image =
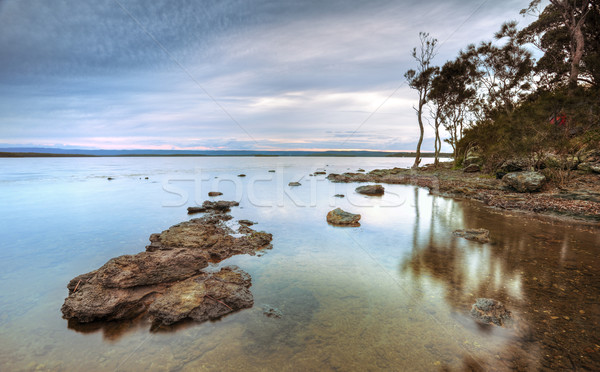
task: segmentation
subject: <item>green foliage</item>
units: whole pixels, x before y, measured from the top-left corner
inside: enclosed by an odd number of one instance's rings
[[[584,151],[600,147],[600,103],[597,90],[589,88],[580,88],[573,92],[563,88],[552,91],[544,91],[531,95],[512,112],[499,111],[489,118],[466,130],[463,138],[459,145],[459,149],[465,149],[470,146],[477,145],[482,149],[488,168],[494,169],[501,165],[505,160],[516,157],[528,159],[531,166],[540,167],[549,153],[563,157],[576,156]],[[566,120],[561,124],[562,116]]]

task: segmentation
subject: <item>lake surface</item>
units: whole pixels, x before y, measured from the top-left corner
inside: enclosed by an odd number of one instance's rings
[[[460,370],[466,368],[488,370],[562,368],[600,369],[600,264],[600,235],[597,228],[574,225],[513,213],[501,213],[476,203],[431,196],[427,190],[404,185],[387,185],[384,197],[367,197],[353,193],[358,184],[331,184],[322,176],[307,176],[315,171],[339,172],[412,165],[412,159],[392,158],[194,157],[196,158],[50,158],[0,159],[0,371],[62,370],[184,371],[207,370]],[[273,249],[261,256],[236,256],[218,265],[235,264],[251,275],[255,306],[213,322],[181,324],[151,332],[148,320],[102,323],[70,329],[60,312],[69,279],[99,267],[112,257],[143,251],[151,233],[159,232],[189,218],[185,208],[203,203],[209,191],[223,191],[223,200],[239,200],[240,207],[232,209],[232,216],[259,222],[253,227],[273,234]],[[478,296],[501,300],[532,332],[526,340],[519,331],[478,326],[467,314]],[[336,207],[362,215],[360,228],[338,228],[326,224],[325,214]],[[484,245],[452,236],[453,229],[484,228],[490,230],[492,242]],[[275,306],[284,313],[281,319],[264,316],[262,307]],[[288,188],[289,181],[300,181],[303,186]]]

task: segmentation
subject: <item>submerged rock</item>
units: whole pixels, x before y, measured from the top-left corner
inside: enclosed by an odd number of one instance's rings
[[[530,171],[525,172],[512,172],[507,174],[502,178],[503,182],[514,189],[519,192],[533,192],[537,191],[545,184],[546,178],[543,174],[536,172]]]
[[[214,211],[205,216],[175,225],[159,234],[152,234],[150,238],[151,244],[146,247],[146,251],[133,255],[125,255],[114,258],[98,269],[74,278],[68,283],[69,294],[61,309],[64,318],[84,323],[99,320],[117,320],[133,318],[146,312],[160,324],[168,324],[187,318],[201,321],[218,317],[239,309],[252,306],[252,296],[248,289],[250,285],[249,275],[234,267],[223,268],[219,273],[207,273],[203,271],[210,262],[218,262],[237,254],[254,254],[271,246],[272,235],[264,232],[257,232],[246,226],[235,233],[226,223],[232,216]]]
[[[216,201],[210,201],[206,200],[208,201],[204,201],[201,207],[188,207],[188,214],[202,213],[211,212],[220,212],[222,213],[229,212],[231,207],[235,206],[239,206],[239,203],[234,201],[222,201],[224,200]]]
[[[366,195],[377,196],[383,195],[385,190],[383,186],[381,185],[367,185],[365,186],[361,186],[356,188],[355,191],[358,193]]]
[[[327,222],[333,225],[342,226],[348,226],[355,227],[360,226],[359,219],[360,221],[361,215],[359,214],[354,214],[346,212],[339,208],[335,208],[337,209],[330,211],[327,215]]]
[[[470,315],[477,321],[484,324],[492,324],[503,327],[511,327],[513,324],[513,320],[511,312],[500,302],[492,299],[484,298],[478,298],[471,308]]]
[[[169,325],[185,319],[191,319],[197,321],[204,321],[218,318],[229,313],[245,308],[253,307],[253,297],[249,289],[251,282],[250,276],[235,266],[222,268],[218,273],[204,273],[177,283],[169,288],[149,306],[148,312],[153,318],[155,324],[162,324]]]
[[[487,243],[490,241],[489,236],[489,231],[485,229],[482,228],[478,229],[462,229],[456,230],[452,233],[456,236],[462,237],[468,240],[476,241],[482,243]]]
[[[263,314],[268,317],[275,318],[281,318],[283,315],[282,311],[279,309],[270,305],[266,305],[262,306]]]

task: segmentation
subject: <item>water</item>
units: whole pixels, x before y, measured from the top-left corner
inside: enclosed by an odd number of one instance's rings
[[[599,270],[600,236],[597,229],[532,218],[528,215],[500,213],[473,203],[430,196],[426,190],[410,186],[387,185],[383,198],[361,196],[352,192],[358,184],[331,184],[322,176],[307,176],[318,169],[335,172],[411,165],[412,158],[289,158],[285,157],[181,158],[80,158],[0,159],[0,222],[2,237],[0,248],[0,370],[200,370],[421,370],[479,368],[486,370],[599,367]],[[207,191],[224,191],[223,200],[240,200],[240,207],[232,210],[234,217],[260,222],[254,228],[273,233],[273,249],[262,256],[235,256],[222,264],[236,264],[251,275],[255,306],[213,322],[182,324],[151,333],[147,321],[112,322],[70,329],[60,312],[70,278],[97,268],[114,256],[142,252],[150,234],[190,218],[185,209],[206,199]],[[478,327],[467,315],[477,296],[498,299],[533,329],[533,338],[527,341],[504,329]],[[326,212],[337,207],[363,215],[360,228],[336,228],[325,223]],[[484,227],[490,230],[493,243],[482,245],[451,236],[454,229]],[[261,308],[267,305],[278,307],[284,315],[281,319],[265,317]],[[302,187],[289,188],[287,182],[300,180]],[[347,195],[343,199],[332,197],[339,193]]]

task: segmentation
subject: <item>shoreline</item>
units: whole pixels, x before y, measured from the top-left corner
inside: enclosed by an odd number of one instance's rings
[[[369,182],[388,184],[395,184],[412,185],[425,188],[433,195],[458,199],[474,200],[480,202],[485,206],[501,211],[512,211],[561,220],[561,221],[600,227],[600,175],[576,172],[569,187],[561,189],[551,184],[545,184],[541,191],[532,193],[520,193],[507,187],[502,181],[486,174],[480,173],[466,173],[459,169],[452,169],[452,163],[441,163],[437,169],[430,165],[421,167],[417,170],[400,168],[386,169],[376,169],[367,173],[358,173],[348,172],[341,174],[330,173],[327,177],[328,181],[340,183]]]

